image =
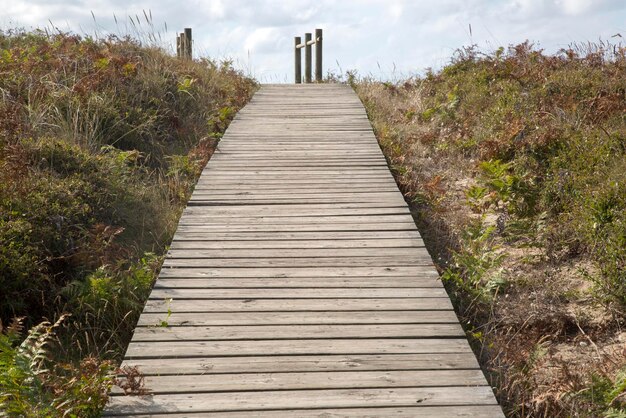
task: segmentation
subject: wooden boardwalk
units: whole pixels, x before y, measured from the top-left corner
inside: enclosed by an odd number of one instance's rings
[[[113,396],[104,415],[252,417],[499,417],[503,416],[470,348],[402,196],[386,164],[359,98],[345,85],[264,86],[234,120],[201,177],[180,223],[171,248],[127,351],[125,362],[142,370],[150,396]]]

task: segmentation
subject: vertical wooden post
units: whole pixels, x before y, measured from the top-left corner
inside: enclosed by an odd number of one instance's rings
[[[185,28],[184,31],[185,36],[186,40],[186,49],[185,54],[187,59],[192,59],[192,29],[190,28]]]
[[[315,63],[315,78],[316,82],[321,82],[323,77],[322,72],[322,29],[315,29],[315,50],[316,54]]]
[[[180,44],[180,58],[183,59],[185,58],[186,48],[186,40],[184,32],[182,32],[179,34]]]
[[[298,46],[301,42],[301,37],[295,37],[294,39],[295,55],[295,82],[296,84],[300,84],[302,80],[301,69],[301,50]]]
[[[181,42],[182,40],[180,35],[177,35],[176,40],[176,47],[177,57],[180,58],[181,58],[182,42]]]
[[[312,33],[305,33],[305,83],[312,83],[312,47],[309,43],[312,39]]]

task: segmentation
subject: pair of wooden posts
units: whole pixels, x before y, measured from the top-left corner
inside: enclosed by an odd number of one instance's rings
[[[177,35],[177,40],[176,44],[177,50],[177,57],[185,59],[192,59],[192,28],[185,28],[184,31]]]
[[[315,82],[322,82],[322,29],[315,29],[315,39],[312,39],[312,33],[305,33],[305,42],[302,43],[301,37],[295,37],[295,83],[300,84],[302,81],[301,54],[301,49],[305,48],[305,75],[304,79],[305,83],[312,83],[312,45],[315,45]]]

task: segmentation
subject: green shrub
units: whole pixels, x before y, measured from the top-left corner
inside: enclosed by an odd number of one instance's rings
[[[494,240],[496,226],[486,226],[483,218],[469,223],[462,238],[460,248],[452,252],[452,261],[450,266],[445,269],[442,275],[442,281],[452,283],[456,291],[462,294],[472,295],[472,303],[484,303],[490,301],[495,291],[506,284],[498,269],[501,265],[505,257],[504,253],[499,252]],[[463,297],[457,293],[457,304],[462,301]]]
[[[44,322],[30,329],[26,338],[21,343],[21,320],[16,320],[5,330],[0,330],[0,405],[0,415],[29,417],[56,416],[97,417],[108,399],[108,392],[114,382],[113,365],[108,362],[100,362],[93,358],[86,358],[77,365],[53,363],[52,347],[55,343],[55,331],[66,317],[62,316],[55,324]]]
[[[22,345],[31,346],[31,336],[20,346],[18,332],[10,331],[2,335],[2,379],[6,379],[7,391],[0,381],[3,413],[23,416],[96,416],[105,399],[113,364],[102,359],[120,360],[156,274],[181,212],[200,173],[219,139],[239,108],[247,102],[257,85],[226,62],[220,63],[208,59],[178,60],[159,48],[142,46],[137,40],[112,37],[98,40],[62,33],[51,35],[41,31],[18,31],[0,32],[0,265],[0,321],[8,322],[15,317],[24,317],[25,325],[46,342],[59,341],[54,351],[45,350],[44,368],[24,368]],[[37,325],[44,318],[65,318],[63,326]]]
[[[498,373],[498,390],[506,406],[521,416],[569,416],[589,412],[589,416],[623,416],[624,404],[603,397],[601,402],[575,395],[590,388],[590,375],[605,368],[603,356],[591,357],[576,346],[582,334],[596,342],[601,353],[622,327],[626,306],[626,91],[626,47],[601,41],[597,44],[579,45],[550,55],[526,43],[484,54],[475,47],[461,49],[443,69],[396,83],[383,83],[367,78],[351,81],[367,110],[378,139],[404,194],[419,204],[414,209],[427,247],[443,274],[469,335],[480,341],[480,353]],[[545,363],[549,367],[534,367],[518,374],[531,355],[534,343],[550,338]],[[558,354],[584,366],[560,379],[547,369],[559,364]],[[616,381],[610,375],[593,393],[607,393]]]
[[[68,284],[87,281],[93,272],[104,266],[110,271],[127,268],[121,260],[139,260],[147,252],[162,253],[171,236],[182,206],[211,151],[205,138],[220,134],[252,93],[256,84],[240,75],[229,63],[220,64],[209,60],[183,61],[169,56],[158,48],[146,47],[131,39],[110,38],[98,41],[69,34],[48,35],[40,31],[30,32],[13,31],[0,34],[0,88],[3,92],[0,108],[0,285],[0,318],[6,321],[15,316],[27,316],[30,326],[44,316],[52,319],[66,302],[58,297]]]
[[[66,285],[61,294],[67,302],[63,307],[64,311],[72,312],[79,321],[69,330],[68,339],[79,345],[84,352],[102,357],[121,357],[131,336],[145,301],[151,289],[162,259],[152,254],[146,254],[142,259],[135,263],[124,262],[118,266],[103,266],[92,272],[84,279],[76,280]]]

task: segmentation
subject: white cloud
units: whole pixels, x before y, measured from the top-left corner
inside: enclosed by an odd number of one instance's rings
[[[446,62],[456,48],[473,43],[489,49],[529,40],[538,42],[550,52],[575,41],[606,39],[618,32],[626,33],[626,2],[622,0],[439,0],[432,2],[409,0],[271,0],[193,0],[183,3],[160,0],[0,0],[0,23],[3,27],[22,26],[47,26],[49,20],[59,27],[90,33],[101,32],[134,33],[127,16],[139,16],[143,20],[143,11],[152,10],[153,21],[162,39],[173,45],[175,33],[186,27],[193,27],[196,53],[218,58],[232,57],[240,66],[264,81],[289,81],[293,71],[293,37],[312,31],[317,27],[324,28],[324,65],[330,69],[357,69],[359,73],[385,77],[394,77],[414,73],[428,67],[438,67]],[[91,11],[96,15],[97,24],[92,20]],[[113,21],[114,12],[118,19],[118,26]],[[167,21],[168,33],[162,26]],[[148,25],[141,30],[150,31]]]
[[[246,51],[250,51],[252,53],[272,53],[278,49],[277,44],[281,37],[280,31],[276,28],[270,27],[257,28],[249,35],[247,37],[244,43],[244,47]]]
[[[589,0],[557,0],[556,5],[560,7],[565,14],[570,15],[579,15],[590,10],[593,5],[593,2]]]

